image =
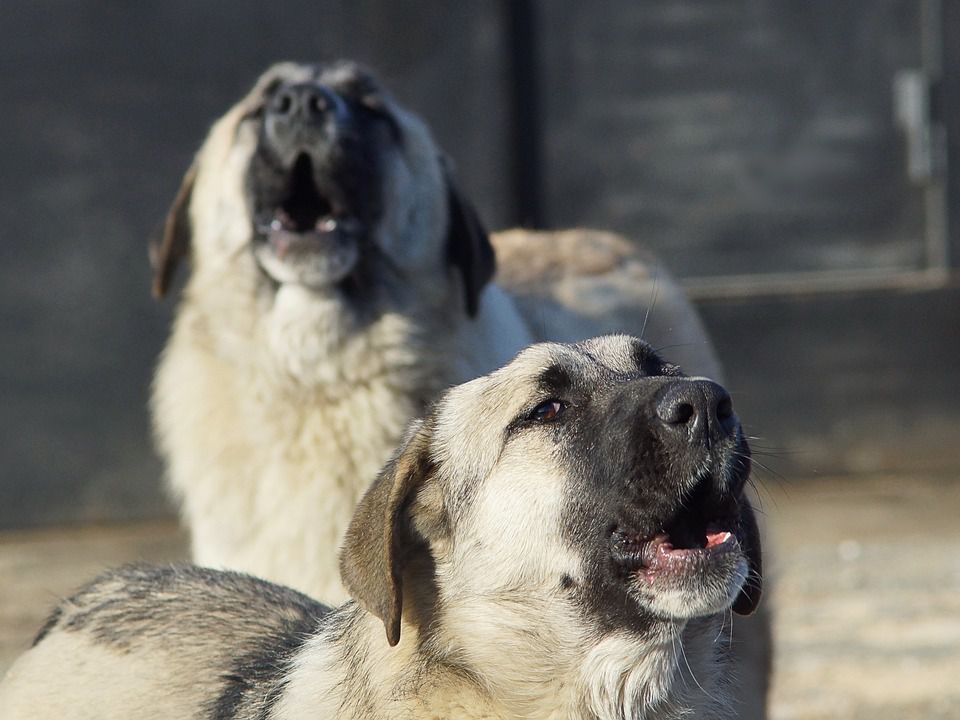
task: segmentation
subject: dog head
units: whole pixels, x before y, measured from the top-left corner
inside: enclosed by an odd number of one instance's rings
[[[750,452],[726,390],[709,380],[684,376],[677,367],[663,361],[642,340],[612,335],[574,345],[544,344],[529,347],[503,369],[447,391],[425,419],[414,424],[402,449],[380,475],[356,509],[340,559],[344,583],[362,606],[384,621],[390,644],[399,642],[402,614],[424,615],[418,604],[436,602],[426,613],[430,625],[442,627],[464,606],[473,618],[507,618],[510,607],[522,606],[551,614],[540,622],[571,616],[580,627],[637,633],[733,609],[740,614],[752,613],[760,600],[761,556],[756,521],[743,491],[750,472]],[[431,592],[419,595],[404,589],[406,585],[431,586]]]
[[[350,62],[322,66],[284,63],[271,67],[239,103],[214,125],[177,194],[159,241],[151,247],[155,296],[166,294],[180,260],[192,257],[194,273],[209,272],[215,284],[233,273],[262,293],[292,284],[321,295],[362,302],[375,290],[394,296],[417,276],[443,277],[448,266],[457,269],[468,313],[475,314],[480,291],[494,272],[494,253],[476,213],[455,186],[447,164],[422,121],[398,105],[366,70]]]

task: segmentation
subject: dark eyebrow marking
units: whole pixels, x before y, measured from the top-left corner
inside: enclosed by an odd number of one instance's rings
[[[638,369],[646,376],[673,375],[679,375],[677,366],[664,362],[651,346],[643,340],[634,340],[632,347],[632,358]]]
[[[546,394],[561,396],[567,394],[573,386],[573,382],[567,370],[558,364],[554,364],[542,370],[537,379],[537,386]]]

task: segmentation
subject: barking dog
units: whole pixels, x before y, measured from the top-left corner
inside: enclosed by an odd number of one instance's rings
[[[153,250],[156,294],[166,293],[179,260],[190,257],[192,269],[155,382],[152,406],[158,443],[192,537],[193,558],[200,564],[240,569],[335,603],[345,599],[336,566],[336,552],[357,499],[400,440],[404,425],[444,388],[490,371],[536,340],[576,341],[606,332],[633,332],[665,347],[690,371],[718,378],[717,365],[697,317],[675,285],[661,272],[654,273],[624,240],[609,234],[581,231],[548,234],[508,233],[497,239],[502,286],[493,284],[494,250],[473,209],[454,185],[446,163],[423,123],[392,100],[367,72],[348,62],[329,66],[280,64],[267,71],[250,93],[215,124],[183,182],[160,242]]]
[[[638,339],[611,335],[575,345],[545,344],[530,347],[502,369],[446,392],[427,416],[411,426],[400,450],[370,487],[353,516],[340,560],[344,582],[355,598],[332,612],[298,594],[243,575],[191,568],[131,568],[107,574],[61,605],[0,687],[0,714],[7,720],[58,718],[199,717],[289,720],[308,718],[593,718],[598,720],[729,717],[723,699],[728,655],[723,625],[729,610],[752,613],[760,599],[761,559],[756,524],[744,492],[751,457],[726,390],[710,380],[685,377]]]

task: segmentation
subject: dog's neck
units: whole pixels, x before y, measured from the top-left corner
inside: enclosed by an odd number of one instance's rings
[[[635,718],[639,720],[661,720],[706,718],[721,720],[731,717],[728,697],[718,672],[727,654],[718,646],[715,619],[705,618],[686,623],[665,623],[641,639],[629,633],[615,634],[605,638],[589,650],[580,668],[580,682],[583,689],[579,699],[583,709],[583,716],[604,720],[618,718]]]
[[[526,591],[522,597],[502,594],[491,612],[489,598],[476,607],[468,598],[444,598],[442,631],[448,635],[434,640],[434,644],[443,648],[490,692],[502,717],[664,720],[727,717],[725,694],[720,687],[718,670],[725,658],[722,645],[728,637],[717,632],[719,621],[716,617],[684,621],[656,621],[646,629],[603,633],[600,637],[589,631],[578,637],[571,629],[595,627],[595,622],[583,623],[583,609],[549,592],[541,594]]]
[[[320,392],[328,402],[340,400],[355,388],[363,388],[384,378],[406,394],[415,394],[423,384],[431,393],[445,355],[444,343],[450,328],[430,326],[420,319],[425,310],[414,306],[404,313],[380,312],[364,317],[355,316],[342,298],[313,292],[305,288],[287,285],[277,289],[269,306],[261,308],[259,332],[264,341],[258,344],[262,362],[271,370],[277,383],[292,388],[297,392]],[[441,378],[439,387],[443,387],[445,378]]]
[[[511,300],[498,286],[490,285],[484,292],[478,317],[469,317],[459,305],[460,297],[450,288],[434,287],[431,292],[421,288],[402,299],[393,297],[383,310],[369,312],[364,318],[353,314],[343,298],[316,293],[298,286],[281,286],[260,309],[261,350],[274,371],[278,382],[296,388],[296,392],[317,391],[329,401],[385,377],[395,392],[432,397],[440,389],[490,371],[507,361],[533,339]]]
[[[513,647],[497,647],[499,662],[479,667],[475,659],[448,645],[446,639],[421,635],[416,627],[403,623],[400,643],[393,648],[387,644],[382,623],[351,602],[339,609],[300,654],[286,683],[288,691],[271,717],[286,720],[330,715],[346,720],[386,720],[393,717],[456,718],[463,720],[490,720],[523,717],[532,720],[694,720],[700,718],[716,720],[728,717],[714,676],[701,675],[684,658],[688,633],[681,627],[664,628],[641,639],[626,633],[577,647],[573,644],[548,657]]]

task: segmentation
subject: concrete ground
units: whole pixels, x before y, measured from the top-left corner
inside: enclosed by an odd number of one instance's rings
[[[767,571],[776,590],[766,598],[774,603],[777,652],[771,720],[912,720],[960,717],[960,480],[921,477],[767,480],[763,503],[770,535]],[[128,527],[92,527],[68,530],[0,533],[0,673],[23,651],[55,600],[105,567],[131,560],[170,561],[185,557],[185,536],[169,523]]]

